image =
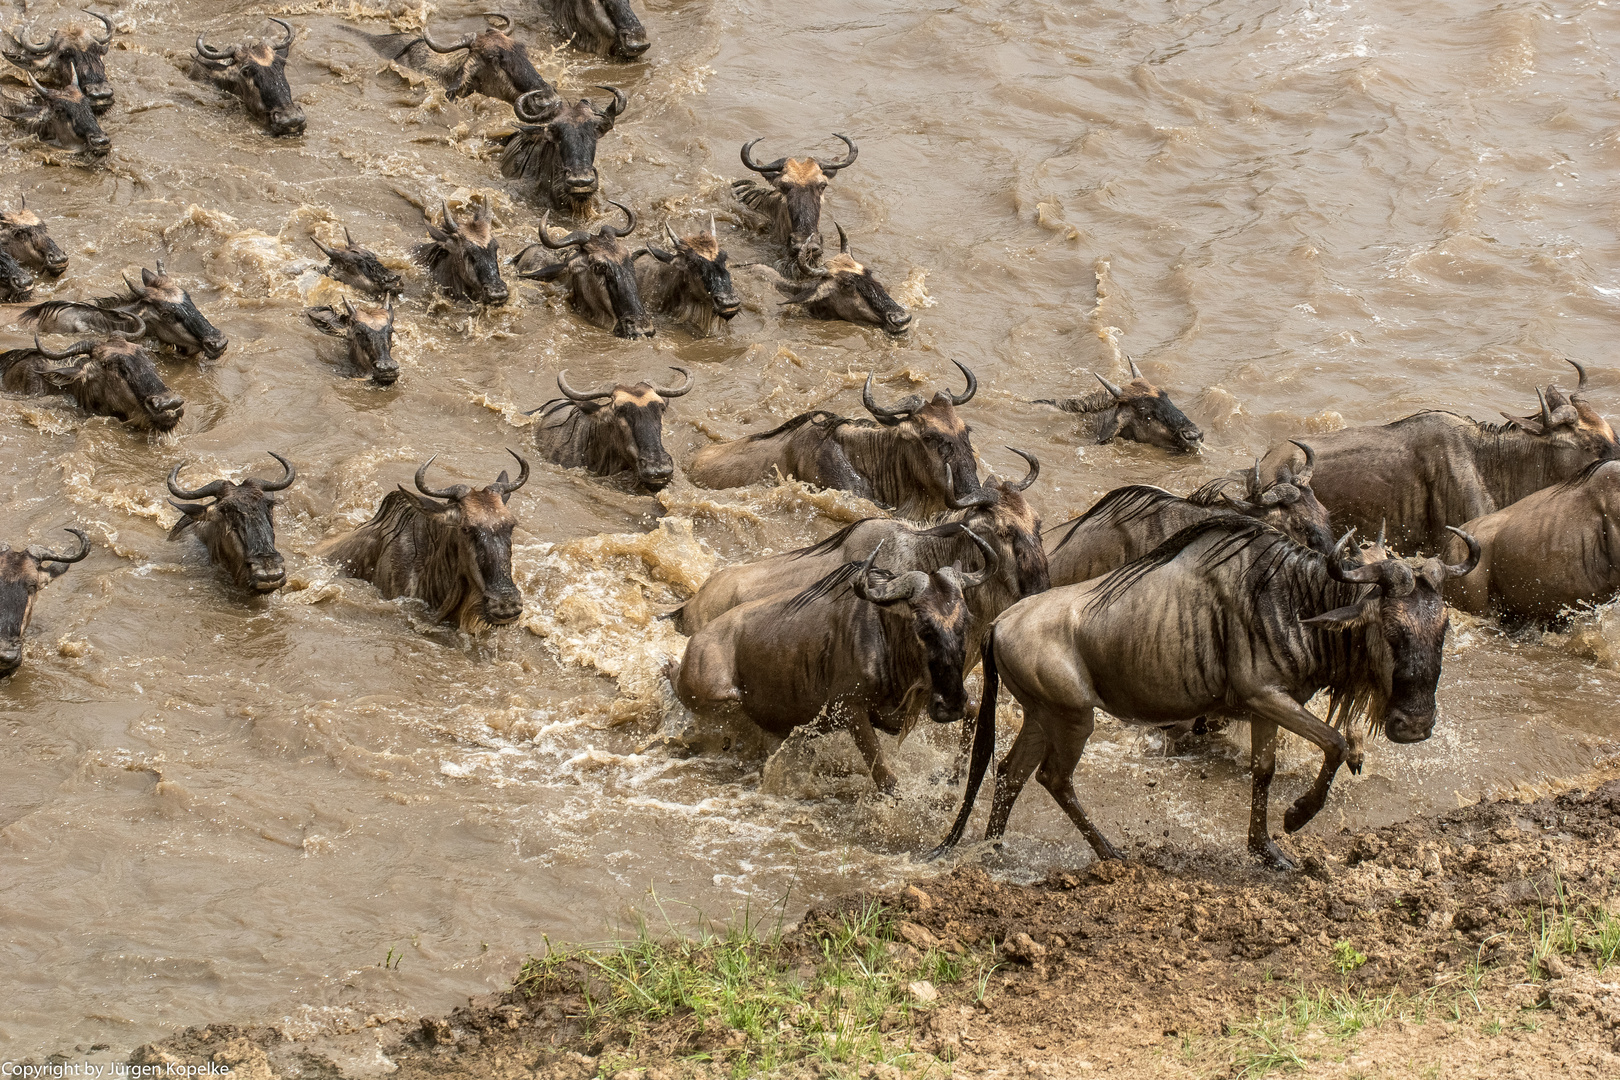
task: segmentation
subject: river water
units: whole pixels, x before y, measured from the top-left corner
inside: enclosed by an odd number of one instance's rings
[[[953,809],[946,746],[916,735],[895,754],[901,797],[878,799],[844,736],[770,758],[742,731],[730,751],[681,759],[658,742],[680,726],[657,670],[683,643],[657,616],[722,563],[815,540],[871,508],[795,485],[703,493],[680,480],[657,499],[541,463],[513,501],[523,622],[472,640],[316,560],[319,540],[365,520],[385,492],[437,452],[436,481],[488,482],[530,438],[521,413],[551,398],[559,366],[575,385],[693,372],[697,387],[670,408],[666,440],[678,463],[702,446],[820,406],[859,415],[859,382],[875,370],[883,399],[958,381],[951,358],[975,368],[982,388],[965,411],[986,467],[1022,474],[1006,443],[1036,451],[1044,473],[1029,495],[1051,526],[1123,482],[1187,490],[1289,436],[1445,406],[1483,418],[1535,408],[1535,384],[1570,380],[1563,356],[1590,362],[1598,407],[1620,401],[1611,345],[1620,292],[1620,88],[1613,73],[1620,21],[1607,3],[1189,2],[635,0],[654,44],[644,63],[614,65],[562,49],[532,0],[512,12],[544,71],[574,95],[611,81],[631,103],[599,154],[605,191],[683,232],[712,215],[734,260],[770,253],[737,219],[728,192],[742,141],[761,135],[760,156],[840,153],[834,130],[856,138],[861,158],[833,182],[827,212],[918,317],[908,338],[789,318],[755,285],[726,335],[699,342],[676,330],[631,344],[581,323],[550,287],[518,283],[506,308],[476,312],[433,298],[413,270],[395,341],[404,374],[391,391],[343,378],[301,308],[338,299],[306,237],[345,225],[397,266],[422,234],[419,204],[491,199],[505,255],[532,241],[538,213],[495,163],[510,107],[403,78],[342,28],[471,30],[482,4],[114,2],[112,155],[94,170],[18,134],[0,165],[0,198],[26,194],[73,261],[37,298],[99,295],[161,256],[232,343],[218,363],[159,362],[189,404],[177,433],[153,439],[50,399],[0,399],[0,502],[10,543],[52,542],[77,520],[96,550],[41,596],[23,671],[0,689],[0,884],[0,1057],[101,1043],[124,1049],[188,1023],[231,1018],[337,1031],[372,1014],[443,1008],[502,983],[541,940],[598,941],[642,911],[660,925],[783,907],[924,872],[909,856],[939,839]],[[1342,775],[1315,830],[1379,823],[1577,774],[1613,750],[1611,711],[1620,695],[1620,617],[1601,610],[1560,635],[1513,634],[1459,616],[1447,655],[1437,736],[1417,747],[1372,746],[1363,776]],[[1248,786],[1237,741],[1167,758],[1157,739],[1103,724],[1077,775],[1081,796],[1116,842],[1177,844],[1211,860],[1241,851]],[[238,596],[210,569],[197,542],[167,543],[166,471],[184,458],[187,482],[275,470],[268,448],[288,454],[301,472],[277,518],[291,582],[268,601]],[[276,141],[183,70],[194,34],[235,41],[281,12],[298,28],[288,76],[309,117],[306,137]],[[1071,418],[1027,401],[1090,390],[1092,369],[1123,382],[1127,351],[1207,432],[1201,456],[1084,441]],[[1022,879],[1090,860],[1089,848],[1033,784],[1017,808],[1001,871]],[[1305,786],[1317,759],[1296,742],[1283,756],[1279,802]],[[7,3],[6,18],[49,28],[75,5]]]

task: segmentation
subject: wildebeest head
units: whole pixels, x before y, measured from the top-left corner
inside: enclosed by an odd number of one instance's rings
[[[49,385],[73,395],[88,411],[118,417],[136,426],[162,431],[172,430],[183,416],[184,400],[164,385],[147,350],[135,343],[145,334],[142,326],[136,332],[102,341],[80,341],[61,353],[46,349],[35,335],[35,349],[42,357],[60,366],[44,369],[40,374]]]
[[[51,237],[45,224],[35,213],[27,208],[25,198],[16,211],[0,211],[0,249],[25,267],[43,271],[57,278],[67,269],[68,259]]]
[[[536,70],[525,46],[510,36],[514,21],[504,13],[488,12],[484,17],[500,21],[502,25],[475,34],[469,33],[456,42],[437,42],[425,26],[422,38],[430,49],[440,54],[466,53],[461,70],[448,94],[452,99],[474,92],[512,102],[531,92],[554,98],[555,90]]]
[[[94,112],[80,87],[76,71],[68,85],[61,89],[50,89],[40,84],[30,72],[27,77],[36,95],[38,113],[30,123],[34,133],[43,139],[69,149],[81,151],[94,156],[104,155],[110,150],[111,140],[100,127]]]
[[[612,202],[625,216],[627,223],[622,229],[606,223],[594,234],[587,230],[575,231],[556,241],[549,235],[549,210],[543,216],[539,228],[540,245],[548,249],[568,252],[562,262],[519,274],[526,279],[546,281],[566,275],[570,276],[576,304],[587,313],[598,317],[605,323],[610,317],[615,335],[627,338],[653,337],[655,330],[643,305],[634,272],[635,253],[621,240],[635,230],[637,219],[634,211],[622,204]]]
[[[1383,714],[1372,718],[1394,743],[1420,742],[1431,736],[1436,714],[1436,690],[1441,669],[1442,647],[1449,623],[1441,592],[1446,578],[1465,576],[1477,566],[1482,553],[1478,542],[1462,530],[1447,526],[1467,544],[1468,556],[1462,564],[1449,565],[1431,557],[1416,566],[1388,557],[1366,559],[1363,564],[1346,570],[1339,556],[1355,530],[1348,531],[1325,561],[1327,573],[1335,580],[1349,584],[1377,586],[1369,594],[1352,604],[1301,620],[1302,625],[1327,630],[1361,630],[1366,663],[1370,664]]]
[[[954,410],[974,398],[977,388],[976,377],[965,365],[953,360],[967,380],[966,390],[960,397],[941,390],[926,404],[919,395],[909,395],[892,408],[878,405],[872,395],[872,375],[868,376],[862,391],[863,404],[879,424],[897,430],[907,448],[920,452],[923,461],[921,470],[934,484],[947,505],[960,509],[989,501],[978,480],[976,459],[968,428]]]
[[[937,723],[952,723],[964,718],[967,700],[962,680],[966,669],[969,610],[963,594],[985,583],[998,565],[995,548],[964,525],[964,534],[981,550],[984,565],[976,572],[966,573],[951,565],[931,572],[911,570],[879,580],[872,570],[878,551],[874,550],[852,582],[857,597],[884,607],[904,605],[911,617],[911,630],[924,655],[930,683],[928,714]]]
[[[894,300],[870,269],[856,261],[850,254],[847,234],[835,223],[840,239],[840,254],[829,260],[824,267],[811,267],[808,279],[801,282],[785,282],[777,287],[788,297],[785,303],[800,305],[806,314],[818,319],[837,320],[878,327],[892,335],[901,335],[909,329],[912,317],[908,310]]]
[[[673,298],[676,302],[711,305],[716,316],[729,322],[739,312],[741,304],[728,269],[728,255],[719,245],[713,217],[709,232],[678,239],[666,223],[665,232],[673,250],[667,251],[651,244],[636,253],[637,258],[644,252],[677,270],[680,294]]]
[[[251,45],[234,45],[223,51],[206,45],[204,33],[199,33],[195,44],[196,52],[195,61],[222,87],[241,99],[249,114],[266,125],[272,136],[289,136],[303,134],[307,118],[294,100],[284,72],[294,35],[291,27],[283,20],[271,17],[269,21],[277,23],[284,32],[284,40],[275,44],[261,42]]]
[[[275,546],[272,493],[287,489],[297,477],[288,459],[273,451],[268,452],[283,466],[284,476],[277,481],[250,477],[238,484],[220,478],[191,491],[179,486],[178,477],[186,462],[177,463],[169,475],[167,485],[172,495],[187,502],[170,501],[183,515],[168,535],[173,541],[194,526],[203,536],[213,559],[228,571],[238,586],[261,594],[273,592],[285,584],[286,576],[283,558]],[[193,500],[211,499],[205,503]]]
[[[1201,448],[1203,437],[1201,430],[1186,417],[1163,390],[1147,381],[1133,360],[1128,358],[1132,380],[1122,388],[1093,373],[1114,400],[1112,415],[1104,418],[1098,432],[1097,442],[1106,444],[1117,437],[1179,451],[1195,451]]]
[[[403,281],[400,275],[386,268],[372,251],[355,243],[345,226],[343,245],[329,247],[312,235],[310,239],[330,263],[321,273],[369,294],[379,296],[387,294],[399,295],[403,294]]]
[[[668,399],[685,395],[693,387],[690,375],[686,368],[673,367],[684,379],[682,386],[674,388],[660,387],[645,381],[632,385],[619,384],[591,392],[577,392],[566,383],[565,372],[558,373],[557,385],[568,400],[585,416],[594,420],[611,446],[613,458],[633,468],[639,483],[653,492],[666,487],[673,475],[674,463],[662,444],[662,421]]]
[[[529,462],[510,450],[521,467],[516,481],[510,481],[504,470],[492,484],[476,490],[466,485],[455,485],[439,491],[426,486],[426,472],[434,459],[430,458],[415,473],[415,484],[421,495],[407,492],[421,510],[453,536],[459,573],[481,593],[481,617],[491,625],[509,625],[521,615],[522,597],[513,580],[511,571],[512,535],[516,520],[506,505],[512,492],[523,486],[529,478]]]
[[[509,297],[509,291],[499,272],[498,239],[493,235],[492,214],[487,203],[480,203],[469,223],[458,222],[447,203],[441,199],[441,226],[436,226],[424,210],[424,218],[432,243],[417,246],[416,257],[437,284],[454,298],[492,305],[505,304]]]
[[[759,174],[780,193],[788,220],[788,242],[790,255],[801,270],[808,272],[821,259],[822,247],[819,220],[828,183],[839,171],[852,165],[858,157],[858,148],[848,136],[836,133],[834,137],[843,141],[848,149],[846,159],[837,162],[825,161],[813,157],[797,158],[781,158],[762,166],[753,160],[751,150],[762,139],[756,138],[743,145],[740,156],[745,167]]]
[[[1247,478],[1246,495],[1236,496],[1225,490],[1220,490],[1217,498],[1234,511],[1272,526],[1302,544],[1325,555],[1331,555],[1335,546],[1330,527],[1329,512],[1317,498],[1310,484],[1316,461],[1315,452],[1310,446],[1297,440],[1291,440],[1305,455],[1303,467],[1295,474],[1285,464],[1270,485],[1263,485],[1258,460]],[[1227,480],[1212,483],[1223,487],[1236,481]]]
[[[548,195],[554,205],[578,217],[584,214],[598,190],[599,182],[595,160],[599,138],[610,131],[627,106],[627,97],[616,87],[601,86],[613,95],[613,102],[603,109],[583,98],[572,104],[556,99],[553,93],[538,91],[526,92],[513,104],[517,118],[528,125],[518,135],[538,156],[538,178],[540,183],[549,185]]]
[[[562,24],[575,32],[577,45],[605,52],[614,59],[628,61],[636,59],[646,52],[650,44],[643,26],[631,8],[629,0],[551,0]]]
[[[346,339],[349,359],[356,368],[368,374],[373,382],[380,386],[389,386],[398,380],[399,366],[391,355],[391,344],[394,321],[393,297],[389,294],[384,305],[364,305],[357,307],[345,297],[342,313],[328,306],[308,309],[305,314],[321,332]]]
[[[228,339],[201,314],[184,288],[164,270],[163,262],[159,259],[155,272],[142,267],[140,284],[133,283],[125,274],[124,279],[132,298],[138,304],[137,313],[145,323],[147,332],[186,355],[192,355],[200,351],[209,359],[217,359],[228,347]]]
[[[1041,540],[1041,518],[1022,495],[1039,477],[1040,463],[1033,453],[1008,446],[1009,450],[1026,460],[1027,474],[1021,481],[1011,481],[993,477],[981,484],[981,498],[961,504],[951,492],[945,502],[954,509],[966,509],[970,511],[961,520],[978,534],[993,536],[998,551],[1012,553],[1019,599],[1045,591],[1050,587],[1048,557]],[[947,480],[954,479],[951,467],[947,465]]]
[[[112,36],[112,25],[106,17],[87,10],[86,14],[102,23],[105,33],[99,36],[86,28],[76,27],[55,30],[46,41],[37,44],[29,40],[29,35],[18,36],[8,33],[0,42],[0,52],[8,60],[34,74],[45,85],[65,88],[76,81],[90,107],[101,113],[113,105],[114,93],[106,78],[104,62]]]
[[[36,545],[19,552],[0,545],[0,678],[10,676],[19,668],[22,658],[23,640],[39,590],[64,573],[70,565],[85,558],[91,548],[85,532],[69,526],[66,530],[78,539],[77,550],[59,555]]]
[[[1557,387],[1537,388],[1540,410],[1538,415],[1519,417],[1504,413],[1509,425],[1549,441],[1565,472],[1573,472],[1594,460],[1609,460],[1620,458],[1620,445],[1610,424],[1586,402],[1584,394],[1588,387],[1588,373],[1580,363],[1568,360],[1578,373],[1579,381],[1575,393],[1567,395]]]
[[[27,298],[34,284],[33,276],[8,252],[0,246],[0,300],[9,301],[19,301]]]

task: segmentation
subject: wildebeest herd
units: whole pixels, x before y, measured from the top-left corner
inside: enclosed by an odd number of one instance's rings
[[[1269,834],[1268,805],[1279,727],[1313,742],[1324,754],[1316,782],[1284,813],[1285,830],[1297,831],[1322,809],[1339,766],[1360,770],[1369,733],[1407,744],[1431,737],[1449,605],[1510,622],[1556,619],[1575,606],[1607,602],[1620,586],[1620,443],[1587,399],[1588,371],[1573,360],[1576,388],[1537,387],[1537,411],[1490,424],[1442,410],[1280,443],[1239,474],[1215,477],[1185,497],[1149,485],[1116,488],[1075,519],[1046,529],[1026,496],[1041,470],[1030,449],[1023,478],[981,477],[968,419],[980,388],[974,370],[955,360],[963,388],[881,402],[869,374],[860,396],[869,419],[813,409],[772,428],[705,447],[680,466],[690,484],[729,489],[787,478],[863,497],[883,510],[803,549],[719,569],[669,618],[690,641],[666,671],[674,696],[693,713],[744,719],[773,734],[849,730],[881,791],[897,787],[875,732],[902,733],[921,720],[963,725],[967,756],[963,805],[939,853],[961,840],[995,746],[996,699],[1003,684],[1022,708],[1023,724],[998,770],[986,836],[1001,836],[1019,791],[1034,773],[1102,859],[1119,855],[1082,809],[1072,779],[1100,708],[1121,720],[1183,733],[1247,721],[1254,783],[1247,846],[1272,867],[1294,865]],[[382,56],[440,80],[451,97],[479,94],[511,103],[515,125],[498,165],[541,205],[537,242],[510,258],[520,278],[560,284],[579,318],[623,338],[652,337],[660,320],[698,336],[722,332],[742,304],[713,219],[692,234],[632,246],[640,219],[633,207],[605,198],[595,150],[630,104],[623,90],[603,85],[606,103],[568,102],[536,70],[510,16],[491,13],[492,28],[449,41],[432,33],[360,36]],[[153,352],[214,361],[230,344],[160,260],[112,296],[38,303],[17,316],[34,344],[0,354],[0,385],[11,394],[67,394],[81,409],[159,433],[175,429],[185,403],[162,382]],[[481,487],[431,485],[428,460],[358,528],[322,543],[316,554],[390,598],[409,598],[468,634],[518,621],[525,603],[512,574],[513,494],[531,479],[530,462],[513,450],[516,467]],[[912,316],[854,256],[837,222],[838,253],[827,256],[821,214],[828,184],[859,157],[857,142],[841,133],[842,157],[756,159],[757,137],[741,144],[740,162],[762,179],[733,182],[737,213],[752,216],[782,256],[759,275],[803,314],[905,334]],[[548,462],[661,490],[678,469],[662,440],[668,410],[699,381],[677,366],[678,386],[645,380],[578,389],[558,372],[559,397],[532,412],[536,449]],[[98,123],[115,98],[103,62],[114,26],[96,14],[101,27],[7,34],[0,53],[22,71],[34,96],[4,109],[39,139],[95,156],[111,145]],[[298,479],[293,461],[271,450],[282,475],[182,486],[183,461],[166,475],[180,517],[168,538],[195,535],[237,590],[271,595],[288,580],[274,534],[274,496]],[[404,277],[345,233],[341,246],[311,238],[328,263],[323,272],[362,296],[304,312],[320,331],[345,339],[352,368],[386,388],[400,377],[390,344]],[[488,204],[457,210],[443,200],[423,208],[426,234],[413,259],[430,283],[453,301],[498,306],[510,298]],[[296,137],[308,126],[284,74],[295,28],[276,18],[276,37],[221,47],[197,36],[193,75],[235,96],[272,136]],[[1087,438],[1197,453],[1205,435],[1128,359],[1129,382],[1042,404],[1080,418]],[[92,550],[86,533],[71,526],[71,550],[0,551],[0,676],[16,672],[37,592]],[[0,292],[24,300],[38,272],[60,278],[69,265],[36,209],[0,212]],[[550,0],[557,27],[578,46],[628,61],[650,42],[626,0]],[[970,701],[964,678],[982,662],[983,699]],[[80,335],[66,348],[47,348],[38,334]],[[580,227],[554,233],[554,214]],[[1305,706],[1323,693],[1323,716]]]

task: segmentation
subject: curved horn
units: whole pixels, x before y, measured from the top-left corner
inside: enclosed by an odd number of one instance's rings
[[[1303,468],[1293,475],[1293,483],[1298,487],[1308,486],[1314,471],[1314,467],[1316,463],[1316,454],[1311,446],[1297,440],[1290,440],[1290,442],[1301,450],[1305,457]]]
[[[1355,531],[1352,527],[1336,544],[1332,553],[1325,561],[1325,568],[1330,578],[1348,584],[1376,584],[1384,594],[1392,596],[1403,596],[1411,593],[1415,585],[1412,572],[1404,563],[1388,558],[1354,567],[1349,570],[1344,569],[1341,562],[1340,553]]]
[[[667,220],[663,223],[663,231],[671,244],[672,250],[679,250],[681,243],[680,238],[675,235]]]
[[[70,66],[71,75],[69,87],[73,92],[81,92],[81,84],[77,62],[75,62]]]
[[[635,230],[637,222],[636,214],[628,207],[620,203],[608,200],[611,205],[619,208],[627,218],[627,225],[622,229],[615,229],[609,225],[604,225],[601,231],[613,237],[620,238],[627,236]]]
[[[858,146],[847,136],[842,134],[834,133],[834,137],[843,141],[848,149],[848,154],[842,162],[827,162],[820,159],[815,159],[817,164],[829,178],[835,176],[838,171],[853,164],[859,155]]]
[[[995,496],[991,491],[981,488],[979,495],[960,502],[956,498],[954,492],[954,479],[951,465],[947,463],[945,467],[945,479],[943,500],[951,510],[964,510],[994,504]]]
[[[964,523],[962,523],[963,532],[981,551],[983,558],[983,565],[979,571],[971,575],[958,572],[961,580],[961,586],[964,591],[984,584],[999,565],[999,555],[992,545]]]
[[[454,216],[446,199],[441,196],[441,210],[443,223],[441,227],[443,231],[452,235],[459,235],[461,231],[459,223]]]
[[[309,238],[323,255],[330,259],[334,258],[334,250],[326,246],[312,234]]]
[[[946,395],[954,406],[959,407],[968,403],[975,396],[977,388],[977,382],[973,372],[960,362],[953,359],[952,363],[963,373],[967,381],[967,388],[961,396],[950,395],[947,391]]]
[[[138,285],[128,279],[127,272],[121,275],[134,298],[142,300],[146,299],[147,290],[144,284]]]
[[[1096,372],[1092,372],[1094,376],[1117,401],[1124,399],[1124,393],[1122,389],[1109,381]]]
[[[1259,496],[1262,490],[1262,485],[1260,467],[1260,458],[1256,457],[1248,478],[1248,497],[1253,498]]]
[[[1133,379],[1138,379],[1146,381],[1133,358],[1127,354],[1126,358],[1128,363],[1130,373]]]
[[[137,316],[131,315],[135,322],[135,327],[131,330],[122,330],[116,329],[108,331],[109,336],[130,342],[136,342],[146,338],[147,330],[144,320]]]
[[[175,465],[168,477],[167,484],[169,491],[179,499],[194,500],[205,498],[216,498],[224,494],[228,482],[220,478],[192,491],[179,486],[178,477],[181,470],[188,462],[183,461]]]
[[[627,96],[617,87],[601,85],[593,88],[605,90],[614,96],[614,103],[607,110],[596,110],[607,119],[614,120],[623,113],[627,106]]]
[[[82,560],[88,555],[91,545],[85,532],[75,527],[70,526],[63,529],[79,539],[78,550],[70,554],[56,554],[41,547],[31,546],[26,549],[28,554],[40,562],[74,563]]]
[[[849,243],[847,235],[845,231],[839,223],[835,221],[834,224],[839,237],[840,248],[840,252],[846,255],[850,255]]]
[[[1447,530],[1455,534],[1465,542],[1468,552],[1468,558],[1461,564],[1443,564],[1445,572],[1447,577],[1464,577],[1476,568],[1481,558],[1481,546],[1473,536],[1458,527],[1446,526]]]
[[[500,24],[496,29],[502,33],[509,33],[514,24],[514,20],[508,15],[503,12],[482,12],[483,17],[490,20],[499,20]]]
[[[566,383],[565,370],[558,373],[557,384],[562,393],[569,399],[576,402],[582,402],[613,397],[614,390],[611,386],[607,390],[596,392],[583,392],[575,390]]]
[[[560,106],[560,102],[556,99],[553,91],[548,88],[528,91],[520,95],[514,103],[514,111],[519,120],[534,124],[543,123],[547,118],[547,114]],[[531,109],[529,103],[532,98],[540,104],[538,108]]]
[[[1544,431],[1551,429],[1555,423],[1552,412],[1542,387],[1537,386],[1537,393],[1540,406],[1540,420]]]
[[[509,448],[508,451],[517,462],[520,468],[519,476],[513,481],[504,481],[504,470],[501,475],[503,479],[499,479],[489,485],[487,489],[494,491],[501,495],[504,501],[514,492],[526,484],[530,475],[530,465],[526,459]]]
[[[13,36],[13,40],[20,46],[28,52],[35,55],[43,55],[52,52],[55,33],[42,44],[35,44],[28,40],[28,34],[24,33],[20,36]]]
[[[893,409],[888,409],[878,405],[872,395],[873,376],[870,372],[862,389],[862,402],[865,407],[878,421],[886,426],[892,426],[909,417],[914,409],[910,407],[901,407]]]
[[[1005,447],[1025,460],[1028,466],[1028,471],[1026,476],[1022,481],[1008,486],[1020,491],[1027,490],[1036,480],[1040,473],[1040,464],[1037,458],[1033,453],[1010,446]]]
[[[238,46],[232,46],[224,51],[217,50],[206,44],[205,40],[206,32],[200,32],[197,37],[195,45],[196,52],[206,59],[218,61],[229,61],[235,59]]]
[[[1571,359],[1566,358],[1566,363],[1570,364],[1577,372],[1579,379],[1576,394],[1584,393],[1588,387],[1588,375],[1587,371],[1583,365]]]
[[[686,368],[671,365],[671,369],[681,373],[686,381],[678,388],[666,388],[657,386],[653,387],[654,391],[664,398],[678,397],[687,394],[692,387],[692,379],[689,372]]]
[[[743,165],[750,170],[768,177],[774,173],[780,173],[788,160],[784,157],[765,165],[757,164],[753,159],[751,153],[752,148],[762,139],[756,138],[742,145],[740,156]]]
[[[40,341],[37,332],[34,336],[35,350],[48,359],[58,362],[92,352],[96,343],[88,341],[81,341],[77,342],[64,352],[55,353],[45,348]]]
[[[284,40],[272,48],[278,51],[285,50],[292,44],[295,36],[292,27],[285,21],[281,19],[269,16],[268,21],[278,24],[282,27],[285,35]]]
[[[45,98],[49,98],[49,91],[39,83],[32,73],[26,73],[28,82],[38,95]]]
[[[107,17],[87,9],[81,9],[86,14],[102,23],[106,32],[105,36],[97,38],[92,35],[93,39],[98,43],[104,45],[109,44],[112,38],[113,28],[110,21]]]
[[[424,23],[423,32],[423,39],[430,49],[435,52],[443,54],[468,49],[473,43],[476,35],[466,34],[457,42],[450,44],[445,44],[434,40],[428,27]]]
[[[541,245],[552,250],[561,250],[582,245],[590,239],[589,233],[583,230],[568,233],[561,241],[553,242],[549,235],[549,208],[543,215],[538,231]]]
[[[425,482],[427,470],[436,459],[437,455],[433,455],[419,467],[414,476],[415,485],[422,494],[438,499],[455,500],[465,496],[469,490],[466,485],[454,485],[449,488],[439,491],[427,487]]]
[[[260,489],[265,492],[274,492],[283,490],[290,486],[296,479],[296,471],[287,458],[274,451],[266,451],[281,464],[284,470],[284,475],[282,479],[275,481],[262,480],[258,481]]]

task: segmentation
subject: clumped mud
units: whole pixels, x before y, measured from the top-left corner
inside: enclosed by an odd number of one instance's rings
[[[134,1064],[228,1066],[243,1080],[304,1077],[670,1078],[771,1075],[801,1076],[1258,1076],[1273,1068],[1308,1067],[1312,1077],[1612,1077],[1620,1074],[1620,936],[1611,917],[1620,913],[1620,778],[1533,801],[1498,800],[1380,829],[1292,839],[1305,871],[1281,876],[1207,851],[1159,851],[1144,859],[1053,872],[1043,884],[1002,884],[981,866],[963,865],[895,891],[853,897],[816,909],[753,959],[778,971],[809,973],[838,953],[832,945],[857,913],[883,909],[873,937],[856,943],[881,952],[907,1003],[884,1012],[879,1053],[840,1063],[834,1054],[804,1055],[764,1068],[748,1036],[680,1013],[655,1020],[619,1006],[611,976],[580,954],[507,994],[483,996],[441,1018],[372,1017],[349,1033],[302,1040],[279,1028],[198,1027],[135,1052]],[[956,983],[917,985],[928,957],[956,956],[964,973]]]

